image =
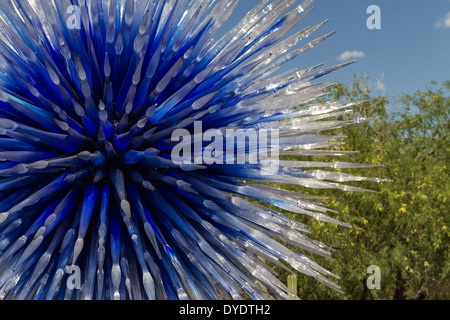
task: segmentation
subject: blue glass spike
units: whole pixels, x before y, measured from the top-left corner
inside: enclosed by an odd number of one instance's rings
[[[125,150],[128,146],[130,142],[132,137],[131,136],[129,133],[124,133],[126,134],[122,134],[116,137],[113,142],[114,147],[117,151],[121,151]]]
[[[126,151],[122,157],[122,159],[126,165],[131,165],[135,164],[144,158],[144,153],[139,151],[129,150],[130,151]]]
[[[107,140],[111,140],[114,136],[115,135],[115,131],[114,127],[109,121],[105,121],[102,126],[102,129],[105,135],[105,137]]]
[[[107,159],[105,154],[103,152],[97,151],[93,154],[91,161],[96,167],[103,167],[106,163]]]
[[[97,201],[99,193],[99,188],[97,184],[90,184],[86,189],[84,196],[82,209],[81,214],[80,227],[78,233],[78,237],[84,238],[86,234],[87,229]]]
[[[71,137],[66,135],[44,131],[37,129],[24,125],[3,119],[0,119],[0,127],[6,130],[13,130],[37,138],[42,142],[48,145],[56,148],[63,151],[68,152],[76,152],[80,147],[77,141]]]

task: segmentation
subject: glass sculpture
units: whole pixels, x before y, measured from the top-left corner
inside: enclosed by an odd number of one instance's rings
[[[267,262],[307,274],[333,289],[340,290],[331,278],[338,278],[305,255],[289,250],[283,243],[295,245],[304,251],[331,258],[327,245],[308,237],[307,227],[277,211],[286,210],[331,223],[344,224],[326,215],[331,211],[313,197],[275,187],[282,184],[292,184],[307,188],[336,188],[348,191],[368,191],[341,183],[347,181],[374,180],[320,169],[370,167],[361,164],[278,160],[276,170],[267,165],[277,156],[339,155],[344,153],[330,149],[343,137],[318,134],[324,130],[353,124],[365,119],[322,121],[350,112],[352,103],[334,102],[318,103],[328,86],[313,81],[347,64],[324,68],[318,66],[281,72],[286,63],[298,57],[327,38],[328,34],[311,41],[306,39],[327,21],[312,27],[298,28],[299,22],[313,9],[311,1],[263,0],[229,31],[222,28],[238,4],[237,0],[2,0],[0,8],[0,299],[244,299],[289,299],[291,292],[276,276]],[[236,143],[245,157],[263,161],[231,161],[235,150],[229,145],[220,150],[229,133],[240,129],[244,135],[252,131],[277,136],[270,144]],[[181,145],[173,136],[176,130],[191,133],[201,124],[202,132],[214,131],[209,139],[194,137]],[[175,147],[184,151],[183,161],[173,160]]]

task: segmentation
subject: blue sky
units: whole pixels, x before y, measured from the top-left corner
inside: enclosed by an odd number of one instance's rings
[[[375,94],[383,94],[391,98],[406,93],[413,93],[420,89],[426,89],[433,79],[439,83],[450,79],[450,0],[316,0],[315,3],[316,9],[296,27],[296,29],[314,25],[326,19],[331,19],[311,37],[315,38],[337,29],[337,33],[296,60],[296,65],[306,67],[325,62],[329,66],[343,62],[339,58],[347,61],[355,58],[359,61],[326,77],[325,82],[337,81],[346,84],[352,83],[354,73],[359,75],[368,74]],[[367,21],[370,15],[366,13],[369,5],[377,5],[381,10],[381,30],[371,30],[367,28]],[[257,4],[260,0],[242,0],[229,22],[235,24],[249,10]]]

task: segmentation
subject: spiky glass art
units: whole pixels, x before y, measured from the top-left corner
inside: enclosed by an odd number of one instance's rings
[[[335,276],[304,255],[289,250],[283,242],[322,256],[331,257],[327,245],[308,238],[306,226],[288,218],[274,209],[286,210],[332,223],[341,223],[325,215],[330,210],[309,196],[277,188],[273,184],[293,184],[309,188],[337,188],[347,191],[366,191],[337,183],[365,179],[338,172],[307,169],[364,167],[356,164],[334,162],[278,161],[276,169],[266,167],[274,155],[341,155],[340,151],[320,150],[335,144],[342,137],[318,135],[320,131],[358,122],[318,121],[347,113],[352,105],[338,102],[317,103],[327,87],[312,81],[344,65],[321,69],[321,66],[277,72],[287,63],[327,38],[328,34],[310,42],[304,40],[324,23],[298,30],[293,29],[312,9],[310,0],[299,4],[294,0],[263,0],[232,28],[213,40],[239,3],[234,0],[0,0],[0,299],[212,299],[288,299],[290,292],[265,261],[309,275],[335,290],[340,288],[329,279]],[[244,158],[264,154],[266,162],[233,161],[234,145],[220,149],[230,131],[237,129],[271,132],[277,139],[266,145],[240,145],[235,148],[244,152]],[[201,124],[202,132],[213,130],[215,139],[193,138],[182,143],[173,137],[174,131],[193,133]],[[184,161],[174,161],[174,148],[179,148],[185,156]]]

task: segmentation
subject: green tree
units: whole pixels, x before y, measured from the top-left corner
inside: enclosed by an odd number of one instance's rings
[[[450,267],[448,198],[450,194],[449,173],[448,169],[450,144],[449,132],[450,80],[440,86],[433,82],[426,90],[403,96],[394,101],[396,113],[388,110],[393,104],[385,97],[372,95],[366,76],[357,80],[350,86],[338,85],[330,91],[333,98],[354,101],[366,101],[355,108],[355,116],[377,119],[333,131],[348,136],[345,147],[339,146],[340,150],[360,151],[358,155],[342,156],[342,161],[385,165],[381,168],[345,170],[347,173],[391,179],[394,181],[378,185],[371,182],[354,184],[374,190],[378,193],[346,193],[334,190],[324,191],[305,190],[311,194],[328,196],[327,205],[340,212],[333,217],[354,226],[350,229],[294,216],[309,225],[314,237],[336,249],[333,255],[335,261],[314,257],[317,261],[342,278],[338,281],[344,294],[334,292],[308,277],[299,275],[298,293],[300,297],[309,299],[450,299],[449,271]],[[367,269],[372,264],[381,268],[381,290],[369,290],[366,285]],[[311,157],[311,161],[322,161],[327,159]],[[282,278],[287,277],[288,273],[281,273]]]

